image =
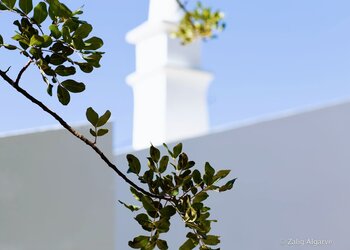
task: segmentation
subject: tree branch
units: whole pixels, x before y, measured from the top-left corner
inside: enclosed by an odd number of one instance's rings
[[[12,80],[5,72],[0,70],[0,76],[7,82],[15,89],[25,97],[32,102],[38,106],[44,111],[50,115],[56,120],[67,130],[74,136],[79,139],[94,150],[107,165],[115,172],[127,183],[136,189],[144,194],[154,198],[162,199],[171,201],[171,198],[157,195],[155,195],[147,191],[140,187],[132,181],[115,166],[104,154],[96,145],[70,126],[67,122],[56,113],[51,110],[44,104],[40,101],[31,95],[25,90],[18,85],[19,81],[24,73],[31,63],[32,62],[28,62],[22,69],[19,73],[17,77],[16,81]]]
[[[179,6],[185,13],[189,13],[189,12],[186,7],[181,1],[182,0],[176,0],[176,1]]]
[[[25,66],[21,69],[17,77],[15,82],[13,82],[17,85],[19,85],[19,81],[20,81],[23,74],[28,68],[33,61],[31,60],[29,60]]]

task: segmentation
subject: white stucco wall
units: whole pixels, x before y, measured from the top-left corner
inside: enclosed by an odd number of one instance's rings
[[[25,133],[24,134],[0,137],[0,250],[111,250],[115,249],[114,235],[115,217],[114,172],[107,167],[92,150],[61,128],[39,132]],[[112,155],[112,138],[111,134],[100,140],[99,144],[108,155]],[[79,128],[86,132],[87,128]]]
[[[184,141],[184,149],[200,168],[205,161],[210,161],[215,168],[232,169],[232,176],[239,178],[233,190],[227,193],[212,195],[213,217],[219,220],[214,227],[214,232],[222,235],[221,249],[231,250],[262,250],[305,249],[350,250],[349,230],[350,218],[350,187],[349,183],[350,169],[350,102],[326,108],[228,130],[197,138]],[[119,205],[117,216],[117,240],[122,244],[119,249],[127,249],[127,241],[140,232],[137,222],[130,222],[133,214]],[[170,249],[175,249],[184,239],[186,232],[176,224],[169,236],[171,243]],[[124,183],[118,183],[118,198],[128,201],[133,201]],[[306,241],[309,240],[326,240],[328,244],[315,246]],[[117,162],[126,166],[125,155],[117,155]],[[145,162],[146,150],[135,152]]]

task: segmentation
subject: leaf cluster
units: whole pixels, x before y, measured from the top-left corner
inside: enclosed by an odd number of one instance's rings
[[[106,135],[109,131],[109,130],[105,128],[100,128],[103,126],[108,122],[111,116],[111,112],[108,110],[101,116],[99,116],[97,112],[91,107],[89,107],[86,111],[86,117],[87,119],[93,127],[94,128],[90,128],[90,133],[94,138],[94,143],[96,143],[97,139],[97,137],[100,137]]]
[[[172,34],[175,37],[180,39],[183,44],[187,44],[191,43],[200,38],[205,40],[217,37],[217,34],[225,29],[225,23],[223,22],[224,16],[222,12],[213,10],[209,7],[204,7],[199,1],[194,10],[190,11],[186,10],[185,14],[178,26],[177,31]]]
[[[0,46],[10,50],[18,50],[24,56],[30,59],[39,69],[42,77],[47,86],[47,92],[51,97],[55,86],[58,99],[63,105],[67,105],[70,101],[70,94],[83,92],[85,89],[85,84],[72,79],[71,76],[75,75],[78,69],[86,73],[92,72],[94,68],[100,67],[100,61],[103,53],[97,50],[103,46],[103,40],[95,36],[90,36],[93,26],[78,17],[83,13],[81,9],[74,11],[70,10],[66,5],[57,0],[48,0],[42,1],[33,7],[33,0],[0,0],[0,11],[8,11],[19,15],[19,19],[15,20],[13,24],[17,27],[16,34],[11,38],[18,44],[11,44],[5,43],[3,38],[0,34]],[[43,24],[45,21],[49,23],[48,28],[44,29]]]
[[[145,231],[149,232],[149,235],[139,235],[129,242],[130,247],[136,249],[148,250],[157,248],[161,250],[168,249],[168,245],[166,241],[161,238],[161,234],[168,233],[170,226],[172,217],[177,214],[182,220],[185,226],[189,231],[186,236],[186,241],[180,246],[179,250],[187,250],[196,248],[198,246],[200,250],[208,249],[221,243],[218,235],[210,235],[211,223],[217,221],[210,218],[210,208],[205,203],[210,191],[214,191],[223,192],[231,189],[236,179],[231,180],[220,186],[218,182],[226,177],[230,172],[230,170],[221,170],[216,172],[214,168],[207,162],[204,167],[204,171],[202,172],[194,168],[195,162],[188,159],[187,153],[182,152],[182,144],[180,143],[170,150],[168,146],[164,144],[168,154],[161,156],[160,150],[152,145],[150,148],[147,167],[145,171],[142,171],[141,163],[137,157],[131,154],[126,155],[129,167],[128,172],[136,175],[141,183],[147,185],[150,193],[156,195],[158,199],[139,192],[132,187],[130,189],[133,196],[140,204],[139,206],[126,204],[120,201],[124,206],[133,212],[138,212],[135,219]]]

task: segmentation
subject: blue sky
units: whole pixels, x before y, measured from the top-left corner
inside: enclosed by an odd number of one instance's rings
[[[212,128],[244,120],[282,112],[286,110],[325,104],[333,101],[350,99],[350,1],[346,0],[265,0],[247,0],[241,1],[220,0],[206,2],[226,12],[227,30],[217,39],[203,44],[203,68],[215,73],[215,79],[210,88],[208,99]],[[148,0],[110,1],[106,2],[86,0],[77,1],[68,5],[77,8],[85,4],[84,18],[94,25],[94,34],[103,38],[105,42],[104,50],[106,54],[102,62],[102,68],[89,75],[83,74],[78,76],[88,85],[85,93],[73,96],[71,104],[67,107],[61,106],[56,99],[47,96],[45,87],[35,69],[30,69],[23,79],[22,85],[72,123],[84,121],[86,108],[90,106],[101,112],[107,109],[112,110],[115,127],[115,147],[121,148],[131,144],[132,128],[132,90],[125,82],[125,77],[134,71],[135,62],[134,55],[134,47],[125,42],[125,33],[143,22],[147,17]],[[55,124],[55,121],[16,93],[1,80],[0,85],[0,132],[8,131]],[[0,49],[0,67],[4,69],[12,65],[12,75],[24,64],[25,60],[18,56]],[[14,29],[13,16],[0,13],[0,33],[8,40]]]

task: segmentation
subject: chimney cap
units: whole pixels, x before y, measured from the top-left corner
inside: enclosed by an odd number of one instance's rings
[[[136,44],[150,37],[154,36],[158,34],[167,34],[171,33],[175,31],[177,26],[176,23],[166,21],[160,22],[153,22],[147,21],[130,31],[126,34],[126,41],[131,44]]]

